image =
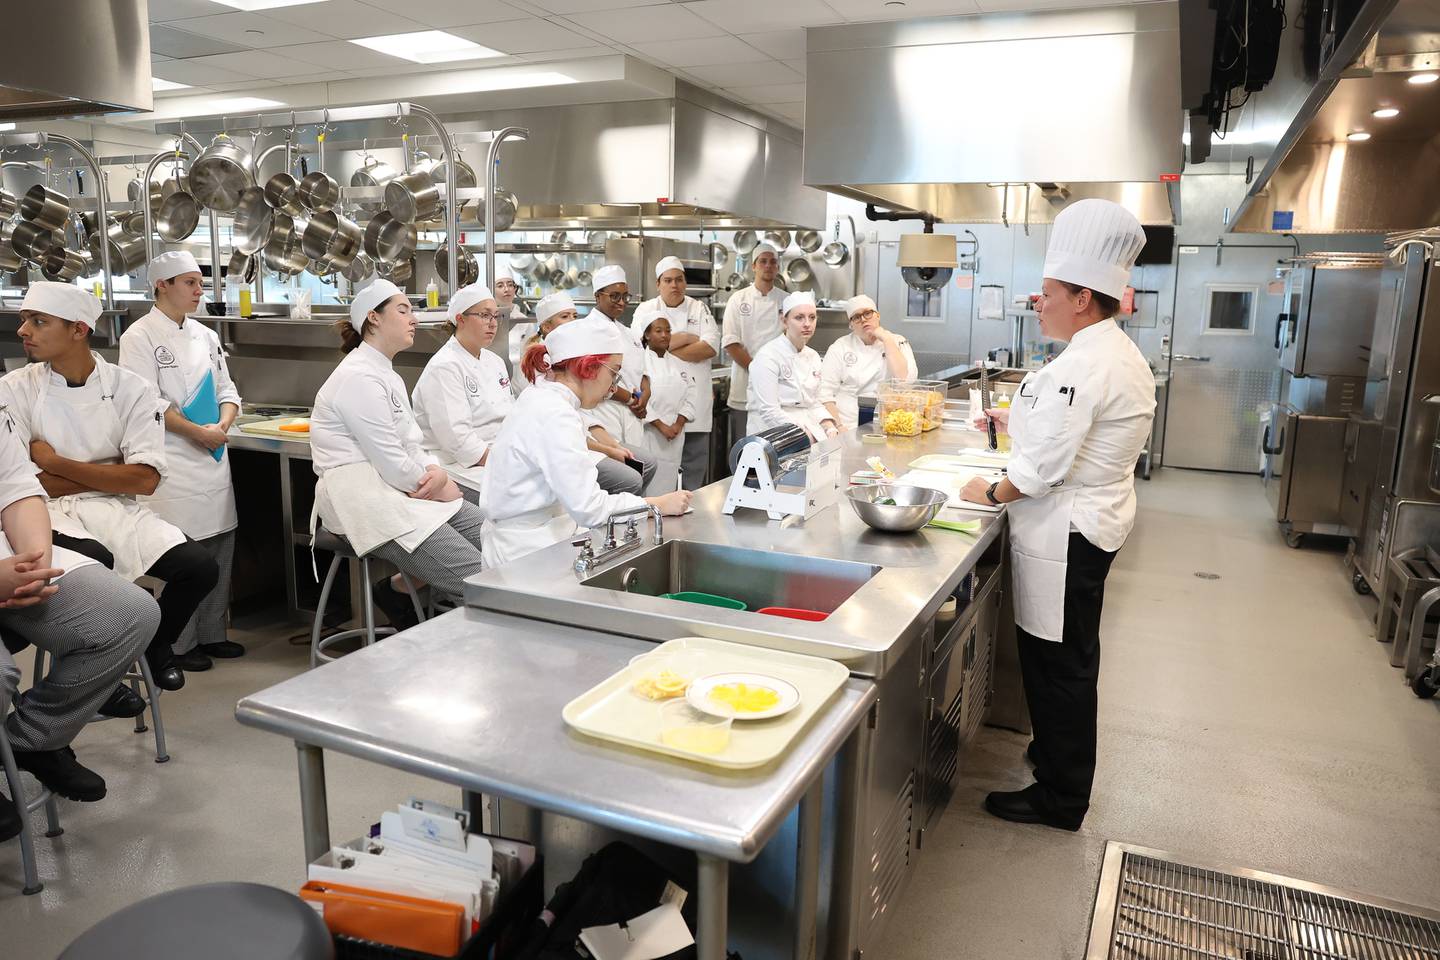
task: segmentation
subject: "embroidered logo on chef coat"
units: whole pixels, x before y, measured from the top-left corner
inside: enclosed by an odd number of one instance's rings
[[[752,314],[753,310],[752,304],[748,301],[742,301],[739,305],[739,313],[743,316],[749,316]]]
[[[162,345],[156,348],[154,354],[158,364],[162,367],[176,367],[175,355],[166,347]]]
[[[498,385],[502,388],[508,388],[511,383],[511,379],[507,376],[502,376],[498,381]]]
[[[851,366],[855,365],[858,361],[858,356],[852,351],[847,351],[844,355],[843,359],[845,364]]]
[[[478,395],[478,382],[472,377],[467,375],[464,382],[467,392],[472,395]]]
[[[400,411],[402,407],[400,400],[397,394],[392,390],[389,394],[389,398],[393,409],[396,411]]]
[[[791,365],[787,365],[782,367],[779,373],[779,379],[786,380],[792,379],[793,375],[793,368]]]

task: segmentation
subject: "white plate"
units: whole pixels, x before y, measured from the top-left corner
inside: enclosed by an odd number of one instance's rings
[[[800,691],[789,682],[775,677],[756,673],[725,673],[708,676],[693,682],[687,690],[686,697],[691,706],[702,712],[717,716],[732,716],[728,709],[712,703],[707,694],[716,687],[734,683],[739,683],[770,688],[779,694],[781,701],[768,710],[756,712],[733,712],[733,720],[763,720],[785,715],[800,704]]]

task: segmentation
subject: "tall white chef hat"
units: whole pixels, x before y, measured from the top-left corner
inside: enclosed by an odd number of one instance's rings
[[[357,333],[363,333],[364,325],[369,312],[378,308],[393,296],[403,295],[404,291],[391,281],[383,278],[376,278],[374,281],[356,293],[350,305],[350,323]]]
[[[150,262],[148,269],[148,281],[151,285],[161,280],[169,280],[186,273],[200,273],[201,269],[193,254],[187,251],[171,251],[159,255]]]
[[[874,300],[867,295],[860,294],[848,300],[846,308],[847,317],[853,318],[857,314],[868,310],[878,312],[878,308]]]
[[[1043,270],[1044,277],[1082,286],[1117,299],[1123,295],[1136,260],[1145,244],[1145,235],[1138,219],[1121,205],[1109,200],[1090,198],[1075,202],[1061,211],[1054,221]]]
[[[676,269],[684,271],[684,264],[678,257],[672,256],[668,256],[661,259],[657,264],[655,270],[655,275],[658,280],[667,271]]]
[[[447,312],[448,318],[452,321],[457,321],[459,316],[477,304],[495,298],[489,287],[483,284],[475,283],[461,288],[450,301]]]
[[[623,266],[607,264],[594,271],[592,287],[596,293],[607,287],[619,283],[629,283]]]
[[[550,319],[557,314],[566,310],[575,310],[575,305],[573,301],[566,293],[553,293],[541,299],[536,305],[535,314],[537,323],[543,323]]]
[[[67,321],[83,323],[93,331],[96,327],[101,311],[100,301],[92,295],[72,284],[50,281],[38,281],[30,285],[21,303],[21,311],[34,311],[57,317]]]
[[[596,314],[559,326],[548,335],[544,342],[549,362],[554,363],[583,356],[621,354],[626,351],[626,342],[615,324],[602,316]]]
[[[805,305],[815,306],[816,302],[813,293],[800,291],[796,291],[787,295],[782,304],[781,311],[782,316],[787,316],[790,312],[798,307]]]
[[[757,244],[751,251],[751,258],[752,262],[758,259],[763,253],[770,253],[778,259],[779,255],[779,251],[775,245],[767,241],[764,241]]]

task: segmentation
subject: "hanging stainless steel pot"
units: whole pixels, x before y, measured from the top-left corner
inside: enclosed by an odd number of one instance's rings
[[[457,190],[475,188],[478,184],[474,169],[462,159],[457,161],[455,173]],[[445,188],[447,164],[442,161],[430,168],[430,174],[437,188]],[[465,219],[467,204],[457,200],[457,219]],[[477,211],[476,218],[483,222],[483,202],[476,202]]]
[[[294,177],[287,172],[275,173],[268,179],[263,189],[266,202],[271,207],[292,217],[299,215],[304,211],[300,202],[298,184]]]
[[[512,271],[528,274],[535,268],[536,260],[532,254],[511,254],[509,261],[509,265]]]
[[[370,157],[363,166],[358,169],[350,176],[350,187],[382,188],[400,173],[388,164]],[[380,200],[359,202],[358,206],[361,210],[372,213],[381,210],[383,205]]]
[[[736,233],[734,239],[734,245],[737,253],[743,256],[750,254],[759,243],[759,239],[755,231],[751,230],[743,230]]]
[[[406,223],[413,223],[433,220],[441,210],[441,193],[426,170],[415,170],[391,180],[385,187],[385,207],[399,220]]]
[[[376,275],[390,280],[398,285],[403,284],[410,280],[413,274],[413,260],[409,259],[397,262],[381,261],[376,264]]]
[[[316,212],[308,221],[301,236],[301,251],[308,257],[315,260],[325,259],[335,269],[343,269],[359,254],[363,241],[363,231],[352,221],[332,211]]]
[[[14,252],[26,260],[36,264],[42,264],[54,243],[54,230],[39,224],[24,219],[15,223],[11,235],[11,242]]]
[[[778,251],[783,252],[790,246],[791,240],[791,234],[785,230],[769,230],[764,233],[764,240],[769,243],[775,246]]]
[[[332,211],[321,211],[311,215],[298,232],[300,248],[309,259],[318,259],[325,256],[331,241],[338,231],[339,215]]]
[[[15,226],[9,222],[0,223],[0,271],[10,273],[19,270],[24,264],[24,258],[12,247],[12,233]]]
[[[190,192],[199,203],[218,212],[229,213],[235,211],[244,189],[255,186],[250,152],[222,133],[192,162],[188,176]]]
[[[200,216],[200,208],[195,197],[183,190],[178,190],[168,196],[162,201],[154,219],[154,225],[157,233],[165,242],[177,243],[187,239],[195,230],[198,225]]]
[[[46,255],[41,265],[42,274],[48,280],[68,283],[80,276],[85,264],[83,258],[77,253],[60,246],[53,246]]]
[[[492,199],[495,206],[494,225],[496,233],[508,230],[513,226],[518,212],[518,199],[512,192],[502,189],[496,189],[492,194]],[[485,205],[482,201],[477,204],[476,220],[483,226],[486,218]],[[551,242],[569,243],[568,236],[564,240]],[[564,232],[560,230],[559,235],[564,236]]]
[[[803,284],[809,281],[813,276],[813,270],[809,262],[803,258],[795,258],[786,263],[785,274],[788,280],[794,284]]]
[[[251,256],[237,249],[232,252],[226,268],[226,279],[243,275],[247,269],[251,260]]]
[[[315,171],[306,175],[298,184],[297,194],[299,202],[306,208],[316,213],[328,212],[333,209],[339,199],[339,185],[330,175],[320,171]]]
[[[65,196],[39,183],[30,188],[20,200],[18,205],[20,214],[24,220],[53,231],[63,228],[70,213],[70,204]]]
[[[375,275],[376,263],[370,256],[362,253],[354,258],[343,271],[344,278],[352,284],[359,284]]]
[[[162,184],[157,181],[152,181],[148,184],[148,188],[137,178],[130,181],[127,187],[127,197],[138,208],[148,200],[152,217],[157,213],[162,199]]]
[[[821,248],[823,241],[822,235],[818,231],[807,229],[802,229],[795,232],[795,242],[804,253],[809,254],[814,253]]]
[[[117,223],[110,226],[103,237],[98,233],[92,233],[87,240],[87,246],[97,262],[103,262],[100,243],[105,242],[110,245],[110,258],[112,273],[128,273],[136,271],[147,262],[147,252],[144,238],[127,236],[122,226]]]
[[[471,252],[462,248],[457,265],[458,281],[461,287],[467,286],[478,281],[479,275],[478,263]],[[439,277],[448,281],[449,273],[449,263],[448,246],[443,245],[435,251],[435,268]]]
[[[0,187],[0,220],[9,219],[18,210],[18,201],[15,195]]]
[[[835,241],[825,245],[822,252],[821,257],[825,264],[832,267],[843,266],[849,259],[850,253],[847,245],[840,241]]]
[[[270,236],[263,250],[262,257],[266,266],[281,276],[289,277],[304,272],[308,265],[308,259],[299,248],[298,239],[294,231],[295,223],[294,219],[284,212],[278,210],[273,214]]]
[[[127,238],[139,238],[144,236],[144,212],[134,212],[117,219]],[[87,232],[94,232],[90,229],[87,223]]]
[[[244,191],[234,217],[232,234],[234,250],[246,255],[252,255],[259,251],[269,239],[271,222],[274,212],[266,202],[264,189],[257,187],[251,187]]]
[[[395,261],[407,259],[414,254],[417,241],[417,231],[414,225],[397,220],[390,212],[382,210],[373,217],[366,227],[364,235],[364,250],[374,259],[385,261]]]

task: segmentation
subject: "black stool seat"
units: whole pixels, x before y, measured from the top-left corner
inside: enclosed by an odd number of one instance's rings
[[[348,559],[354,559],[358,557],[353,548],[346,539],[334,534],[322,527],[318,527],[314,536],[314,548],[340,555]]]
[[[322,919],[311,907],[292,893],[261,884],[230,882],[192,886],[156,895],[115,913],[88,930],[60,955],[60,960],[159,960],[163,958],[202,957],[206,960],[334,960],[334,943]]]

